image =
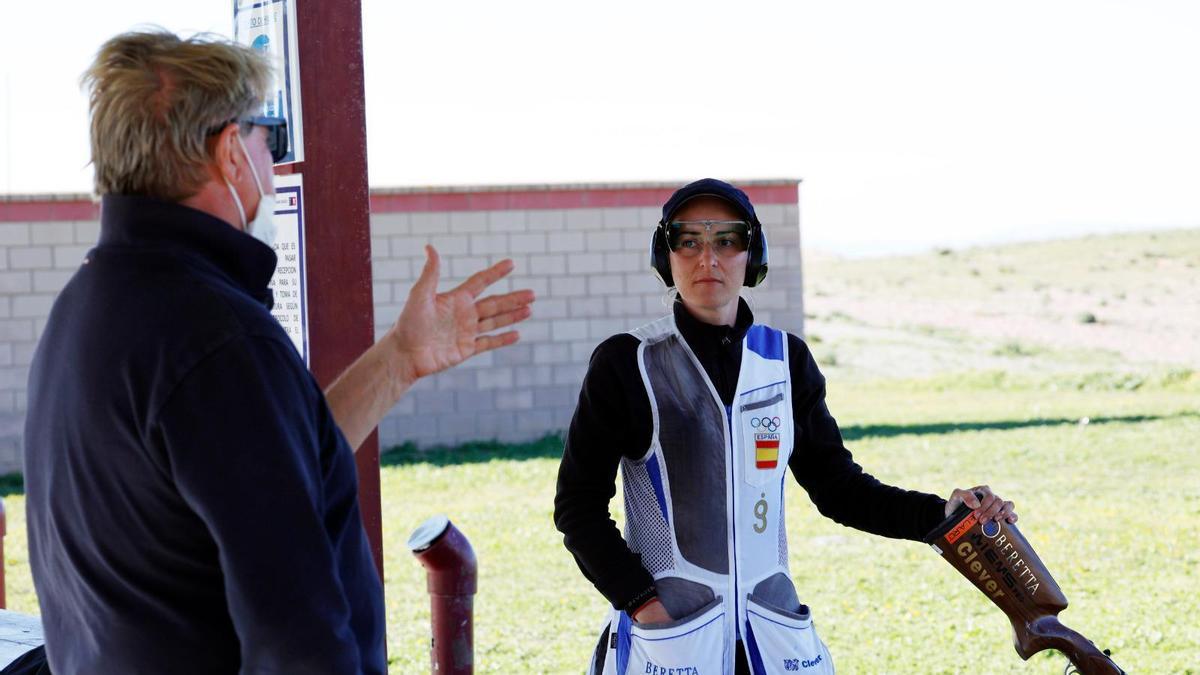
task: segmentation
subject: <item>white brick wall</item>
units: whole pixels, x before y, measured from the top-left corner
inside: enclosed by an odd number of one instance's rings
[[[0,474],[20,470],[26,387],[29,365],[53,301],[98,236],[99,227],[97,222],[56,221],[27,223],[0,223]]]
[[[597,344],[614,333],[625,331],[667,313],[662,285],[647,268],[651,228],[660,215],[657,207],[624,208],[548,209],[485,212],[486,232],[470,232],[470,250],[452,252],[438,244],[464,235],[454,225],[467,220],[458,212],[435,220],[448,224],[449,230],[408,238],[403,246],[391,239],[391,260],[411,260],[413,274],[419,273],[422,248],[427,241],[436,245],[446,262],[442,290],[484,265],[508,255],[518,264],[506,289],[533,288],[538,296],[531,319],[519,327],[523,338],[516,347],[494,352],[494,365],[467,370],[476,377],[457,392],[454,411],[422,414],[424,389],[410,393],[417,409],[393,410],[380,430],[384,448],[408,441],[421,445],[456,443],[487,438],[509,441],[529,440],[568,426],[589,357]],[[763,287],[748,292],[759,314],[769,316],[774,326],[797,333],[803,329],[801,270],[783,266],[800,244],[798,210],[794,205],[765,204],[758,209],[771,241],[771,258],[775,263]],[[376,292],[377,330],[386,330],[405,298],[397,292],[386,306]],[[375,258],[377,287],[382,280],[380,258]],[[382,236],[375,223],[389,214],[372,219],[376,237]],[[462,424],[442,422],[445,413]],[[438,435],[428,433],[431,426],[438,427]],[[433,377],[438,382],[450,373]]]
[[[538,297],[532,318],[519,327],[523,338],[517,346],[471,358],[464,366],[417,384],[379,426],[383,449],[405,442],[426,446],[484,439],[521,442],[563,429],[569,424],[589,357],[599,341],[665,314],[663,287],[648,269],[648,250],[652,227],[659,217],[659,207],[614,207],[610,208],[534,209],[372,214],[371,233],[376,335],[384,333],[395,320],[424,261],[424,244],[434,244],[442,255],[442,290],[448,289],[478,270],[507,256],[517,265],[511,279],[497,285],[493,292],[532,287]],[[51,303],[100,233],[96,221],[68,222],[0,223],[0,474],[19,470],[28,367]],[[750,291],[759,318],[768,318],[776,327],[798,333],[803,331],[802,271],[783,263],[799,259],[800,236],[797,205],[761,204],[757,207],[768,233],[774,265],[764,287]]]

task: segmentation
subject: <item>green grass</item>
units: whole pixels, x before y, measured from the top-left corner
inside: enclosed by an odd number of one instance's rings
[[[1018,504],[1022,528],[1071,601],[1062,621],[1106,648],[1132,673],[1200,673],[1200,599],[1200,480],[1200,388],[1192,377],[1146,377],[1135,390],[1108,376],[1025,380],[980,373],[915,381],[830,384],[830,404],[858,461],[886,482],[944,494],[951,488],[985,482]],[[606,606],[577,570],[550,521],[560,441],[550,438],[524,446],[473,444],[460,449],[420,453],[410,448],[386,454],[382,473],[388,642],[392,673],[426,672],[429,612],[423,572],[404,545],[408,534],[426,516],[445,512],[472,541],[480,561],[480,592],[476,599],[476,657],[479,673],[580,673]],[[819,516],[797,486],[787,488],[792,572],[842,673],[1062,673],[1065,658],[1041,653],[1026,664],[1012,650],[1006,618],[923,544],[882,539],[844,528]],[[36,613],[25,552],[23,502],[18,483],[3,500],[9,516],[5,558],[10,608]]]
[[[884,482],[942,494],[983,481],[1017,504],[1023,530],[1071,602],[1061,619],[1107,649],[1129,673],[1200,673],[1200,373],[1193,349],[1200,329],[1200,229],[1018,245],[887,259],[806,262],[810,327],[822,337],[809,340],[828,377],[829,403],[857,460]],[[425,451],[404,447],[383,456],[382,479],[388,644],[392,673],[428,673],[429,603],[422,570],[404,545],[409,534],[427,516],[445,512],[470,539],[480,560],[480,590],[475,606],[477,671],[496,673],[580,673],[596,638],[606,604],[579,572],[552,525],[552,502],[561,441],[553,437],[517,447],[483,443]],[[787,496],[792,572],[842,673],[1062,673],[1066,658],[1047,651],[1023,663],[1011,647],[1007,618],[923,544],[882,539],[840,526],[818,515],[800,488],[790,484]],[[5,556],[9,608],[36,614],[26,552],[22,483],[0,477],[8,521]],[[1113,341],[1090,339],[1093,329],[1121,331]],[[1026,332],[996,332],[1009,320],[1032,327]],[[1080,324],[1082,312],[1094,312],[1097,324]],[[875,316],[885,306],[896,310],[891,318]]]
[[[812,350],[832,381],[871,380],[996,369],[1034,374],[1082,372],[1139,372],[1150,368],[1200,365],[1200,228],[1032,242],[883,258],[844,259],[807,251],[804,258],[806,329],[822,336]]]

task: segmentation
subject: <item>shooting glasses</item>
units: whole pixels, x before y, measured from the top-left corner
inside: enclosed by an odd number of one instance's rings
[[[751,230],[749,223],[741,220],[692,220],[688,221],[673,221],[666,226],[666,237],[669,249],[682,257],[691,258],[697,256],[702,252],[706,244],[712,247],[715,254],[720,257],[732,257],[749,249]]]

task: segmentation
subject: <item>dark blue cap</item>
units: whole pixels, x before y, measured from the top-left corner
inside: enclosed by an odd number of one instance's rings
[[[705,178],[688,184],[676,191],[663,206],[663,214],[661,223],[668,223],[678,210],[688,201],[696,197],[709,196],[721,199],[731,204],[752,226],[761,227],[752,204],[746,194],[740,189],[724,181],[712,178]]]

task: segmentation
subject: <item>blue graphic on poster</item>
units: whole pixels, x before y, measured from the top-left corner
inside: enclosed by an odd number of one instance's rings
[[[274,78],[261,114],[286,119],[288,123],[288,153],[278,164],[286,164],[303,161],[303,131],[295,7],[296,0],[234,0],[234,37],[236,41],[250,47],[268,59],[273,67]]]

